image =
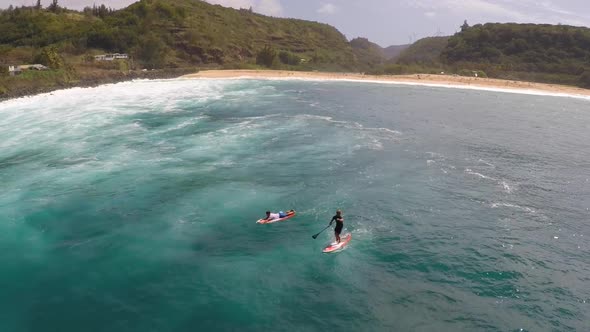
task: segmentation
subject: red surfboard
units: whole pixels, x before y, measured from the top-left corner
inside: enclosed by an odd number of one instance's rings
[[[347,244],[351,241],[352,237],[351,233],[349,233],[342,237],[340,243],[338,243],[334,242],[330,244],[323,249],[323,253],[332,253],[340,250],[347,246]]]
[[[277,219],[270,220],[260,219],[257,222],[257,223],[262,224],[269,224],[273,223],[280,222],[287,220],[295,216],[297,212],[293,211],[293,213],[289,214],[285,217]]]

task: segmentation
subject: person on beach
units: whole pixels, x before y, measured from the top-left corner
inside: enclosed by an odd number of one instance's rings
[[[296,211],[292,210],[290,210],[286,213],[285,213],[282,211],[281,211],[277,213],[271,213],[271,211],[266,211],[266,218],[265,218],[261,220],[265,220],[269,221],[284,218],[294,213]]]
[[[331,226],[334,221],[336,222],[336,226],[334,231],[335,233],[336,243],[340,243],[340,234],[343,228],[344,218],[343,219],[341,210],[337,210],[335,216],[333,216],[331,220],[329,226],[330,224]]]

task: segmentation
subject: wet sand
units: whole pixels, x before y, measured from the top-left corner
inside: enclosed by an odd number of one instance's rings
[[[362,81],[428,85],[455,87],[470,87],[474,88],[515,91],[544,93],[583,96],[590,97],[590,89],[585,89],[571,86],[496,79],[487,78],[467,77],[451,75],[418,74],[408,75],[367,75],[355,73],[304,72],[294,71],[266,70],[208,70],[182,76],[184,78],[254,78],[279,79],[298,79]]]

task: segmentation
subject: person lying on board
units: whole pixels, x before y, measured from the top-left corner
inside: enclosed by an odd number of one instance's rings
[[[282,211],[281,211],[277,213],[271,213],[271,211],[266,211],[266,218],[265,218],[261,220],[265,220],[269,221],[284,218],[289,216],[295,213],[295,211],[294,210],[290,210],[286,213]]]

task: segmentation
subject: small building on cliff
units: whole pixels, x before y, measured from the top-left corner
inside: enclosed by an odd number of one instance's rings
[[[109,54],[95,55],[94,57],[96,61],[113,61],[119,59],[127,59],[129,58],[128,54],[123,54],[115,53],[113,54]]]

